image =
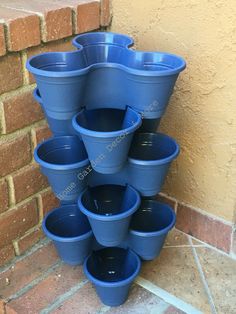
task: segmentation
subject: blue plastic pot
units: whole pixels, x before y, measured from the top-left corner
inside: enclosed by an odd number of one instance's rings
[[[43,105],[41,96],[38,89],[36,88],[35,87],[33,94],[33,95],[35,99],[41,106],[44,112],[45,117],[47,120],[49,127],[52,132],[54,136],[73,135],[75,134],[74,128],[72,126],[72,118],[75,112],[71,113],[65,113],[65,115],[61,116],[60,115],[60,119],[56,118],[53,118],[47,115],[47,111],[45,110]],[[77,110],[76,113],[78,112]]]
[[[136,211],[131,220],[128,242],[129,247],[133,250],[144,260],[151,260],[159,256],[161,250],[163,246],[165,240],[168,233],[175,225],[176,217],[174,210],[166,204],[153,200],[142,200],[140,208]]]
[[[108,247],[117,246],[124,241],[127,235],[131,216],[138,208],[140,204],[140,197],[137,191],[129,185],[125,186],[115,185],[104,185],[102,186],[97,186],[88,188],[79,196],[78,205],[80,209],[88,218],[96,240],[101,244]]]
[[[46,236],[52,240],[57,250],[58,254],[62,260],[66,263],[71,265],[75,265],[82,264],[87,256],[91,253],[93,241],[93,236],[92,231],[86,216],[82,214],[76,205],[69,205],[56,208],[49,212],[44,218],[42,225],[43,230]]]
[[[42,100],[45,112],[48,118],[56,120],[60,120],[72,118],[81,108],[81,104],[83,103],[83,98],[85,87],[87,70],[86,69],[86,62],[82,53],[78,51],[72,52],[51,52],[39,54],[28,59],[26,66],[29,71],[34,75]]]
[[[124,109],[128,105],[137,111],[142,113],[145,118],[153,119],[159,118],[164,114],[176,81],[180,72],[183,71],[186,65],[184,60],[180,57],[172,54],[161,52],[145,52],[132,50],[128,48],[133,44],[133,40],[125,35],[110,33],[97,32],[79,35],[73,40],[73,44],[76,46],[87,61],[87,65],[89,70],[87,84],[84,99],[84,103],[87,109],[106,108],[112,106],[113,108]]]
[[[88,167],[89,163],[88,157],[82,141],[76,136],[62,136],[60,137],[53,137],[43,142],[37,146],[34,152],[34,157],[36,161],[41,167],[42,173],[46,175],[54,193],[60,200],[69,203],[76,203],[79,195],[85,188],[87,185],[87,176],[81,180],[79,175]]]
[[[74,117],[72,123],[74,128],[81,136],[85,146],[92,166],[95,171],[106,174],[111,174],[120,171],[126,162],[129,149],[133,136],[134,132],[141,124],[141,115],[128,107],[127,110],[109,109],[83,110]]]
[[[160,133],[138,133],[134,136],[129,153],[127,175],[130,184],[140,192],[142,196],[153,196],[160,192],[160,191],[165,179],[172,161],[179,155],[179,146],[175,140],[168,136]]]
[[[96,291],[99,297],[104,304],[110,306],[118,306],[124,303],[128,297],[129,290],[133,282],[137,276],[139,272],[141,267],[141,263],[139,257],[135,253],[130,250],[125,249],[121,248],[106,248],[94,252],[87,258],[84,264],[84,270],[85,274],[90,281],[94,284]]]

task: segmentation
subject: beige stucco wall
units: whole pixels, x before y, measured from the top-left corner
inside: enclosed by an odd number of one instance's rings
[[[167,51],[181,55],[187,60],[187,68],[181,75],[178,80],[175,91],[161,125],[162,131],[176,138],[181,145],[181,153],[177,161],[172,168],[164,189],[168,194],[184,202],[230,221],[233,221],[236,198],[236,21],[236,0],[223,1],[217,0],[178,0],[113,0],[113,18],[111,30],[132,35],[135,39],[137,49]]]

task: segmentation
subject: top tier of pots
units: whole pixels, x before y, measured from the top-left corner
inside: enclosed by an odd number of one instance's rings
[[[185,61],[180,57],[172,54],[160,52],[148,52],[136,51],[128,48],[134,43],[131,38],[125,35],[110,33],[97,32],[95,33],[88,33],[77,36],[73,41],[73,45],[77,47],[78,51],[68,52],[50,52],[44,53],[31,57],[27,62],[27,69],[34,75],[42,100],[43,108],[48,119],[64,120],[66,116],[69,120],[80,110],[82,105],[86,106],[86,109],[109,108],[124,109],[129,106],[142,114],[144,118],[153,119],[160,118],[164,113],[179,73],[185,69]]]

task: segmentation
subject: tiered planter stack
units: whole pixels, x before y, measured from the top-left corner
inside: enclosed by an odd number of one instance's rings
[[[98,32],[79,35],[72,41],[78,50],[71,52],[52,52],[40,54],[28,60],[27,68],[35,77],[37,86],[33,94],[43,109],[49,125],[54,136],[38,145],[35,151],[35,160],[40,164],[42,172],[46,175],[54,193],[61,200],[61,206],[48,213],[43,222],[43,229],[47,236],[53,240],[63,262],[73,265],[84,263],[85,274],[94,284],[98,295],[105,304],[115,306],[122,304],[127,298],[130,285],[138,274],[141,266],[140,257],[144,260],[150,260],[158,257],[168,231],[175,225],[175,213],[168,205],[155,201],[154,196],[160,191],[172,161],[178,156],[179,147],[175,140],[164,134],[156,133],[156,129],[165,111],[179,74],[185,67],[185,62],[182,58],[172,54],[156,52],[144,52],[132,50],[133,41],[130,37],[119,34]]]

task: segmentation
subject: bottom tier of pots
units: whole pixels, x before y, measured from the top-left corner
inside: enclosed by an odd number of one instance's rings
[[[47,237],[53,241],[59,256],[66,263],[70,265],[79,265],[84,264],[84,272],[88,278],[94,285],[98,295],[103,303],[110,306],[117,306],[123,304],[127,298],[130,286],[139,272],[141,265],[140,258],[143,260],[151,260],[159,256],[168,232],[172,229],[175,223],[175,213],[169,205],[153,200],[149,200],[143,199],[140,204],[140,198],[128,187],[123,192],[123,197],[119,207],[123,210],[118,215],[123,215],[132,208],[133,215],[130,217],[128,227],[120,229],[121,235],[115,246],[105,247],[106,242],[101,241],[99,233],[101,232],[104,237],[105,227],[100,229],[93,225],[86,216],[88,209],[83,208],[83,214],[78,205],[64,205],[49,212],[45,217],[42,224],[43,230]],[[102,192],[88,190],[81,194],[79,205],[81,205],[81,199],[86,198],[88,202],[82,201],[82,207],[91,206],[89,209],[96,212],[96,204],[99,211],[99,204],[106,204],[108,210],[112,203],[112,199],[117,201],[116,191],[110,198],[110,203],[108,196],[104,197],[94,192]],[[110,223],[108,235],[105,231],[105,239],[108,240],[112,233],[117,234],[117,226],[113,227]],[[115,224],[119,223],[123,224],[123,217],[121,217],[120,222],[114,219]],[[88,193],[95,193],[92,198]],[[105,217],[113,217],[113,215],[105,215]]]

